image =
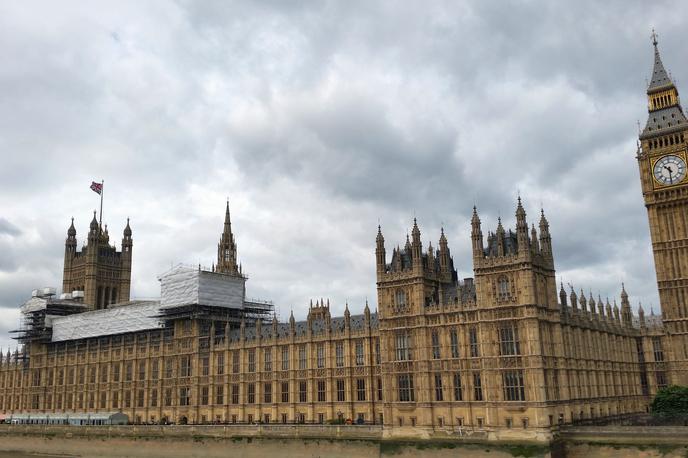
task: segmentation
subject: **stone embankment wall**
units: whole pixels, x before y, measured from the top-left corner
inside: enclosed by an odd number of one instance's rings
[[[593,457],[610,458],[688,458],[688,427],[674,426],[586,426],[584,427],[563,427],[559,433],[559,439],[561,443],[561,456],[568,458],[589,458]]]
[[[0,458],[41,454],[48,456],[77,457],[101,456],[107,458],[142,457],[163,458],[240,456],[250,458],[300,458],[331,457],[335,458],[395,456],[401,458],[429,457],[434,458],[465,457],[506,458],[522,456],[536,458],[589,458],[593,457],[614,458],[688,458],[688,427],[637,427],[617,426],[571,427],[562,428],[556,441],[549,446],[536,443],[500,443],[465,437],[450,440],[385,438],[383,429],[377,426],[281,425],[176,426],[103,426],[97,427],[22,425],[0,425]]]

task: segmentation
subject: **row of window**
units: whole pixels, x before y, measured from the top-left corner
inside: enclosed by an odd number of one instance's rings
[[[521,354],[520,343],[518,333],[518,328],[515,323],[509,322],[501,325],[498,329],[498,339],[500,354],[502,356],[515,356]],[[411,340],[411,334],[407,331],[401,331],[396,334],[395,339],[395,357],[397,361],[413,360]],[[468,328],[469,334],[469,345],[470,357],[480,357],[480,349],[478,337],[478,329],[473,326]],[[442,348],[440,334],[440,330],[433,330],[431,333],[431,350],[433,359],[442,359]],[[449,330],[450,350],[451,358],[460,358],[458,329],[454,328]]]
[[[522,401],[526,400],[523,370],[507,370],[502,372],[503,401]],[[397,400],[401,402],[412,402],[416,400],[413,374],[400,374],[397,378]],[[290,382],[279,382],[279,398],[273,399],[273,382],[264,382],[262,386],[262,402],[267,403],[279,402],[286,403],[290,402]],[[215,404],[224,405],[224,386],[216,386],[212,395],[209,386],[201,386],[199,405],[209,405],[213,394]],[[472,375],[473,401],[484,401],[481,373],[475,371]],[[434,401],[445,401],[445,390],[442,374],[436,373],[434,377]],[[462,378],[460,373],[454,373],[453,378],[453,401],[464,401]],[[366,378],[357,378],[354,393],[356,401],[367,401]],[[308,381],[297,381],[295,402],[308,402]],[[316,380],[316,402],[327,402],[327,380]],[[347,402],[345,379],[335,379],[336,402]],[[182,406],[191,405],[191,389],[187,387],[179,387],[178,405]],[[247,383],[245,403],[252,404],[257,402],[257,383]],[[240,384],[230,384],[229,404],[240,404]],[[163,406],[173,406],[173,388],[164,389]],[[148,402],[150,407],[158,407],[158,389],[151,389]],[[377,378],[375,390],[378,402],[383,400],[382,378]],[[132,407],[131,390],[124,391],[124,402],[122,407]],[[144,407],[144,390],[138,390],[136,400],[137,407]],[[112,408],[119,408],[119,392],[112,392]],[[74,408],[83,408],[84,393],[77,393],[78,405]],[[99,408],[106,408],[106,392],[99,393],[101,401]],[[73,393],[67,393],[67,409],[72,408]],[[62,394],[57,394],[56,409],[62,409]],[[95,394],[90,392],[88,407],[94,408]],[[48,394],[46,400],[47,404],[46,408],[52,408],[52,395]],[[3,399],[0,395],[0,407]]]

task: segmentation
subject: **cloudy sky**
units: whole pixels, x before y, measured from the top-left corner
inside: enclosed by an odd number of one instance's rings
[[[635,157],[638,122],[647,120],[645,89],[652,63],[651,28],[658,29],[663,60],[680,84],[688,79],[684,45],[688,4],[663,2],[372,2],[4,2],[0,3],[0,347],[10,344],[6,331],[18,325],[18,307],[34,287],[61,285],[64,238],[72,215],[81,245],[99,197],[87,188],[92,180],[105,180],[104,218],[118,247],[127,216],[134,235],[133,297],[155,297],[159,294],[156,276],[178,262],[211,265],[222,226],[225,200],[229,198],[240,260],[249,276],[248,295],[273,300],[284,320],[292,308],[299,319],[305,316],[310,298],[329,297],[335,313],[341,313],[347,299],[353,314],[362,310],[366,297],[375,305],[374,237],[380,220],[388,248],[402,242],[415,214],[425,243],[436,242],[443,224],[460,276],[471,276],[469,221],[472,205],[477,204],[485,231],[495,227],[497,216],[513,227],[515,199],[520,192],[532,221],[543,205],[551,224],[558,277],[596,295],[615,297],[623,280],[634,303],[657,304],[655,277]]]

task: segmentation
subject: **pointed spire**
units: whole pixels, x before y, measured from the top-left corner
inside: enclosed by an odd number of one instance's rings
[[[621,302],[621,319],[623,323],[626,327],[632,327],[632,313],[628,295],[625,289],[625,285],[622,281]]]
[[[376,242],[379,244],[377,245],[384,244],[384,239],[383,235],[381,231],[381,225],[378,225],[378,232],[376,238]]]
[[[648,89],[648,92],[668,86],[673,86],[673,83],[663,65],[658,48],[657,34],[653,28],[652,33],[652,42],[654,49],[654,60],[653,71]]]
[[[131,237],[132,233],[132,231],[130,227],[130,221],[129,217],[127,217],[127,221],[123,234],[126,237]]]
[[[96,217],[96,210],[94,210],[93,213],[93,218],[90,224],[90,229],[91,233],[97,233],[99,228],[99,225],[98,221]]]
[[[381,231],[381,227],[382,226],[378,225],[378,232],[376,238],[376,251],[375,249],[377,273],[378,277],[386,272],[386,252],[384,244],[384,238]]]
[[[643,327],[645,326],[645,315],[644,310],[641,303],[639,301],[638,313],[638,317],[640,326]]]
[[[237,264],[237,246],[232,232],[229,208],[229,201],[227,201],[223,231],[218,245],[217,266],[216,272],[234,274],[242,274],[240,267]]]
[[[74,219],[72,216],[70,226],[68,229],[67,234],[69,238],[74,238],[76,235],[76,230],[74,226]]]
[[[588,311],[587,306],[587,301],[586,297],[582,288],[581,289],[580,294],[580,298],[579,300],[581,305],[581,309],[583,312],[587,312]]]
[[[573,286],[570,286],[571,291],[570,294],[570,300],[572,308],[577,311],[578,309],[578,298]]]
[[[563,282],[564,281],[560,282],[560,289],[559,293],[560,299],[560,303],[562,307],[567,307],[568,305],[567,300],[568,300],[566,292],[563,286]]]

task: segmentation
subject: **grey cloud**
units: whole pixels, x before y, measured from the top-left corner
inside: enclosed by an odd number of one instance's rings
[[[518,190],[534,223],[542,202],[550,220],[559,276],[579,286],[613,296],[624,280],[635,301],[657,302],[647,225],[634,156],[637,119],[645,119],[644,81],[651,69],[650,23],[658,28],[665,63],[680,80],[688,73],[681,46],[686,14],[684,4],[668,18],[667,3],[622,2],[524,3],[509,7],[493,1],[413,3],[385,2],[178,2],[163,4],[118,3],[116,7],[43,4],[40,17],[23,4],[0,5],[0,50],[13,65],[0,68],[0,86],[5,103],[0,106],[0,205],[5,219],[0,221],[0,307],[14,309],[34,286],[59,285],[64,233],[74,215],[80,244],[99,197],[87,189],[91,180],[105,179],[105,216],[113,242],[118,244],[126,217],[131,217],[134,234],[134,295],[155,296],[159,292],[155,276],[178,261],[211,264],[225,200],[229,195],[240,257],[250,275],[249,294],[276,300],[285,318],[291,306],[302,317],[310,297],[331,297],[335,312],[348,300],[353,311],[375,298],[373,243],[379,218],[389,247],[402,243],[415,213],[425,240],[435,243],[444,224],[460,275],[471,275],[468,231],[471,206],[477,204],[486,229],[493,229],[499,214],[511,225]]]

